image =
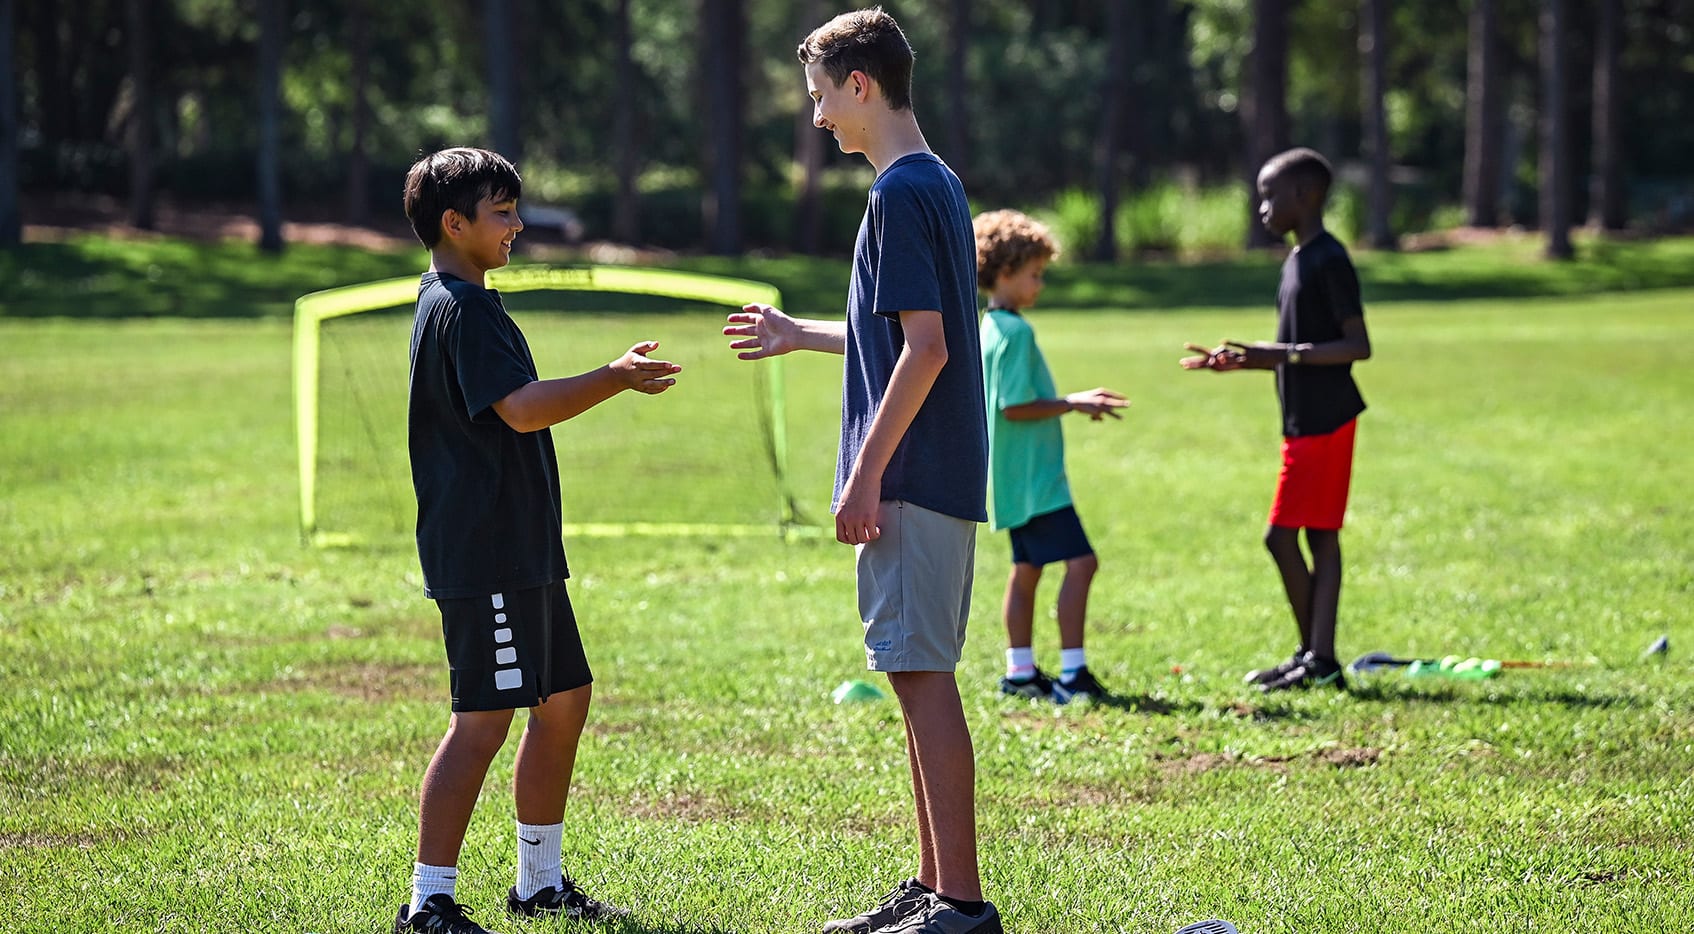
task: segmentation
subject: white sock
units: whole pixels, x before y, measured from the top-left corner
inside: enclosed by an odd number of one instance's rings
[[[546,825],[534,825],[517,822],[518,852],[516,887],[519,898],[529,898],[545,887],[559,887],[562,877],[562,822]]]
[[[1061,681],[1067,681],[1072,680],[1078,670],[1086,667],[1086,658],[1085,647],[1061,648]]]
[[[415,862],[412,879],[411,912],[415,912],[422,908],[427,899],[436,894],[444,894],[454,897],[457,871],[455,866],[435,866]]]
[[[1036,670],[1033,649],[1030,645],[1022,647],[1011,647],[1006,650],[1007,668],[1007,677],[1014,680],[1022,680],[1033,676]]]

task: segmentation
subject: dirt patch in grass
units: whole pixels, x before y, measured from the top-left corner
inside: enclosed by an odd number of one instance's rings
[[[1305,760],[1320,762],[1336,768],[1360,768],[1374,765],[1380,757],[1382,750],[1371,747],[1347,748],[1327,747],[1298,755],[1286,756],[1245,756],[1234,752],[1214,753],[1199,753],[1187,756],[1155,756],[1155,762],[1158,768],[1167,775],[1196,775],[1223,768],[1240,767],[1286,773],[1292,764]]]
[[[629,817],[646,820],[675,821],[692,824],[700,824],[739,820],[743,815],[740,809],[722,800],[685,793],[649,798],[632,798],[618,809]]]
[[[441,697],[446,687],[443,666],[437,663],[412,663],[360,661],[319,665],[298,669],[269,683],[261,688],[288,692],[325,691],[341,696],[368,702],[380,702],[394,700],[421,700]]]

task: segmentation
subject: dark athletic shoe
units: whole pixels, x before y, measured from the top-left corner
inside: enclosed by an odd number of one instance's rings
[[[1264,669],[1256,669],[1247,673],[1243,680],[1248,685],[1264,685],[1279,680],[1304,662],[1307,652],[1302,648],[1297,648],[1291,658],[1273,667]]]
[[[925,893],[919,912],[909,917],[902,923],[882,929],[882,934],[1004,934],[999,912],[991,902],[984,902],[984,911],[978,916],[968,915],[934,893]]]
[[[1053,680],[1038,668],[1031,676],[1021,679],[1014,679],[1007,677],[1000,679],[999,686],[1001,693],[1008,696],[1048,700],[1056,699]]]
[[[1260,685],[1260,690],[1268,693],[1294,689],[1328,686],[1343,690],[1347,687],[1341,666],[1337,660],[1318,656],[1308,653],[1299,664],[1277,679]]]
[[[902,881],[875,906],[869,910],[852,918],[831,920],[825,923],[822,928],[823,934],[868,934],[897,924],[924,907],[923,896],[930,894],[930,890],[920,884],[915,877]]]
[[[524,917],[553,916],[583,920],[602,920],[626,916],[630,910],[590,898],[578,888],[572,879],[561,878],[560,886],[543,888],[527,899],[519,897],[515,886],[508,891],[507,912]]]
[[[469,918],[470,909],[466,906],[455,902],[451,896],[444,893],[439,893],[429,897],[419,909],[412,911],[409,904],[403,904],[399,909],[393,928],[395,934],[491,934],[487,930]]]
[[[1095,677],[1085,665],[1076,671],[1070,679],[1060,679],[1054,686],[1055,699],[1063,698],[1063,702],[1067,702],[1077,697],[1084,697],[1096,700],[1109,696],[1109,692]]]

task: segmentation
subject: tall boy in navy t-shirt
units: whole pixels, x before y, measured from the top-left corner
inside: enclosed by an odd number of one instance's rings
[[[432,260],[421,280],[412,340],[408,428],[410,459],[418,505],[417,540],[427,596],[438,601],[451,676],[452,717],[422,780],[418,844],[410,899],[397,913],[395,932],[483,933],[454,897],[460,848],[488,766],[506,740],[515,708],[530,709],[515,760],[518,872],[505,907],[514,914],[598,918],[624,913],[583,894],[561,870],[562,820],[578,742],[589,707],[592,679],[564,584],[568,572],[561,537],[561,499],[550,427],[629,389],[651,394],[669,389],[680,366],[646,358],[658,342],[643,341],[606,366],[569,378],[540,380],[526,340],[485,281],[486,271],[507,265],[513,240],[524,227],[516,210],[522,182],[511,162],[485,149],[448,149],[420,159],[408,173],[404,198],[407,217]]]
[[[827,923],[824,931],[998,934],[999,912],[982,898],[977,861],[974,808],[974,754],[954,674],[964,640],[973,570],[976,523],[986,520],[986,418],[976,319],[974,238],[968,204],[958,178],[929,151],[910,106],[912,52],[896,22],[878,8],[840,15],[809,35],[799,48],[817,127],[832,131],[843,152],[862,152],[878,171],[857,240],[845,322],[793,318],[767,305],[748,306],[723,329],[746,360],[806,349],[844,354],[843,411],[833,512],[838,541],[856,546],[858,599],[869,669],[886,672],[904,715],[919,837],[919,871],[864,914]]]
[[[1351,364],[1371,356],[1357,276],[1344,247],[1323,226],[1323,207],[1333,176],[1328,162],[1314,150],[1297,148],[1272,157],[1259,172],[1260,220],[1273,235],[1295,234],[1297,244],[1284,264],[1278,298],[1277,341],[1246,344],[1230,340],[1211,350],[1191,343],[1187,347],[1204,355],[1182,359],[1185,369],[1274,369],[1283,425],[1282,467],[1264,541],[1279,570],[1301,639],[1292,657],[1277,666],[1248,673],[1247,680],[1267,691],[1322,685],[1346,686],[1334,645],[1342,575],[1339,539],[1349,492],[1356,418],[1366,407],[1351,374]],[[1309,567],[1298,540],[1302,527],[1312,556]]]

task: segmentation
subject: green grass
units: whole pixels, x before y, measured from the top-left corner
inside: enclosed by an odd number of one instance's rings
[[[1124,423],[1067,422],[1071,477],[1102,563],[1091,614],[1091,661],[1122,702],[1062,709],[1000,700],[997,604],[1007,556],[1004,538],[981,534],[971,639],[959,675],[976,743],[985,882],[1014,932],[1162,932],[1199,917],[1226,916],[1248,931],[1685,930],[1694,920],[1694,666],[1687,651],[1694,521],[1686,480],[1694,446],[1685,410],[1694,393],[1694,290],[1561,296],[1580,277],[1463,253],[1374,259],[1366,290],[1536,279],[1533,291],[1492,299],[1372,302],[1373,359],[1356,370],[1367,399],[1347,534],[1341,649],[1574,661],[1573,669],[1513,672],[1483,685],[1372,678],[1350,693],[1262,699],[1239,686],[1239,672],[1287,652],[1291,628],[1259,536],[1275,466],[1276,404],[1265,374],[1187,374],[1174,365],[1182,342],[1266,336],[1274,266],[1242,263],[1258,300],[1185,308],[1137,298],[1197,288],[1179,269],[1071,269],[1032,317],[1062,388],[1110,385],[1134,400]],[[215,311],[186,307],[179,317],[76,320],[7,308],[0,344],[0,854],[8,919],[25,931],[382,931],[406,891],[419,775],[446,719],[438,620],[405,542],[336,550],[301,548],[295,528],[288,326],[262,296],[288,291],[255,275]],[[567,864],[598,893],[638,908],[626,931],[792,932],[864,906],[913,865],[899,716],[891,704],[833,707],[828,690],[862,673],[849,550],[823,541],[587,539],[569,541],[574,597],[599,681],[567,821]],[[500,931],[565,930],[496,917],[512,868],[509,750],[497,760],[466,844],[459,893]],[[670,313],[588,322],[558,371],[594,365],[649,331],[701,355],[715,344],[716,314]],[[706,430],[690,442],[636,443],[620,484],[662,499],[670,463],[715,443]],[[623,416],[664,412],[662,398],[625,398],[555,435],[620,433]],[[721,417],[743,417],[746,402],[703,368],[674,391],[718,400]],[[839,390],[825,370],[790,388],[831,410]],[[1054,626],[1039,624],[1036,649],[1046,665],[1056,658]],[[1641,663],[1639,650],[1670,632],[1671,655]],[[804,261],[780,261],[771,275],[802,277]],[[566,475],[567,496],[605,480]],[[806,483],[828,485],[826,451]]]

